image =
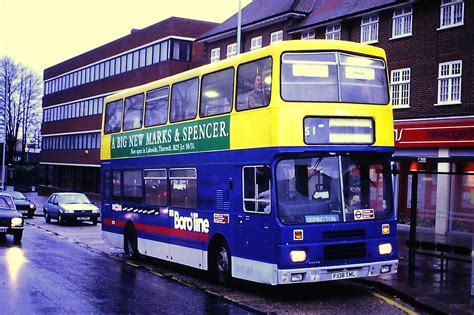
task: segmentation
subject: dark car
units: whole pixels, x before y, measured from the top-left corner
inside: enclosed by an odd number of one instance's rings
[[[36,206],[33,202],[26,198],[26,197],[23,193],[16,191],[11,191],[7,192],[4,192],[9,195],[13,198],[17,211],[18,211],[29,218],[33,218],[33,216],[36,210]]]
[[[82,193],[64,192],[52,194],[44,205],[43,210],[46,222],[50,223],[52,218],[53,219],[57,220],[59,225],[66,221],[90,221],[95,225],[97,224],[100,211],[88,198],[85,194]]]
[[[13,234],[15,242],[20,242],[22,238],[24,226],[24,220],[22,214],[16,210],[15,205],[13,199],[10,195],[4,193],[0,193],[0,238],[5,239],[6,234]]]

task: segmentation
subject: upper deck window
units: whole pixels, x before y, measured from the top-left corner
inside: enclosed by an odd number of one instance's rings
[[[323,53],[285,53],[282,58],[281,77],[281,94],[283,99],[287,101],[314,102],[335,102],[381,104],[388,104],[388,93],[385,63],[379,59],[334,52],[325,52]]]
[[[156,89],[147,92],[146,97],[145,122],[145,127],[147,127],[165,124],[167,122],[168,114],[169,87],[165,87],[163,88]]]
[[[172,96],[171,105],[170,122],[176,122],[193,119],[195,118],[197,113],[198,91],[198,78],[194,78],[192,79],[175,84],[172,87]]]
[[[138,94],[125,99],[125,108],[124,115],[123,130],[131,130],[141,128],[142,124],[143,116],[143,106],[144,94]]]
[[[240,65],[237,72],[237,104],[236,106],[237,110],[243,110],[267,106],[269,104],[271,92],[272,70],[272,60],[270,56],[256,61]]]
[[[122,120],[122,113],[123,111],[122,100],[116,100],[118,101],[111,102],[106,104],[105,120],[104,129],[104,133],[106,134],[118,132],[121,130]]]
[[[201,104],[200,111],[200,116],[203,117],[216,115],[230,112],[232,108],[233,93],[234,71],[233,67],[228,69],[222,70],[211,74],[205,75],[202,80]]]

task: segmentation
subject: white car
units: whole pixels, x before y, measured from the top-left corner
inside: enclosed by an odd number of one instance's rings
[[[82,221],[91,221],[93,225],[97,224],[100,213],[99,208],[93,204],[85,194],[81,193],[65,192],[54,193],[49,197],[47,202],[44,204],[43,211],[47,223],[51,223],[51,219],[56,219],[59,225],[67,221],[73,221],[77,222]]]
[[[12,234],[14,238],[14,241],[18,243],[21,242],[24,226],[24,221],[21,213],[17,211],[13,200],[11,196],[4,193],[0,193],[0,238],[5,239],[6,234]]]

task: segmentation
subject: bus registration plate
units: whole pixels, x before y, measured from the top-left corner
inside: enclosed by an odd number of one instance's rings
[[[357,271],[344,271],[342,272],[338,272],[332,273],[331,278],[332,276],[332,280],[347,279],[352,278],[356,278],[357,276]]]

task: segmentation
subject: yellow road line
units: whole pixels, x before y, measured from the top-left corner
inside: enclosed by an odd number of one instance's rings
[[[134,267],[139,267],[139,265],[128,261],[125,262],[125,263]]]
[[[151,273],[156,275],[160,277],[164,277],[164,275],[158,272],[154,271],[150,271]]]
[[[384,301],[391,305],[392,305],[400,309],[410,315],[412,315],[419,314],[414,311],[402,305],[394,300],[382,295],[375,292],[371,292],[371,294]]]

